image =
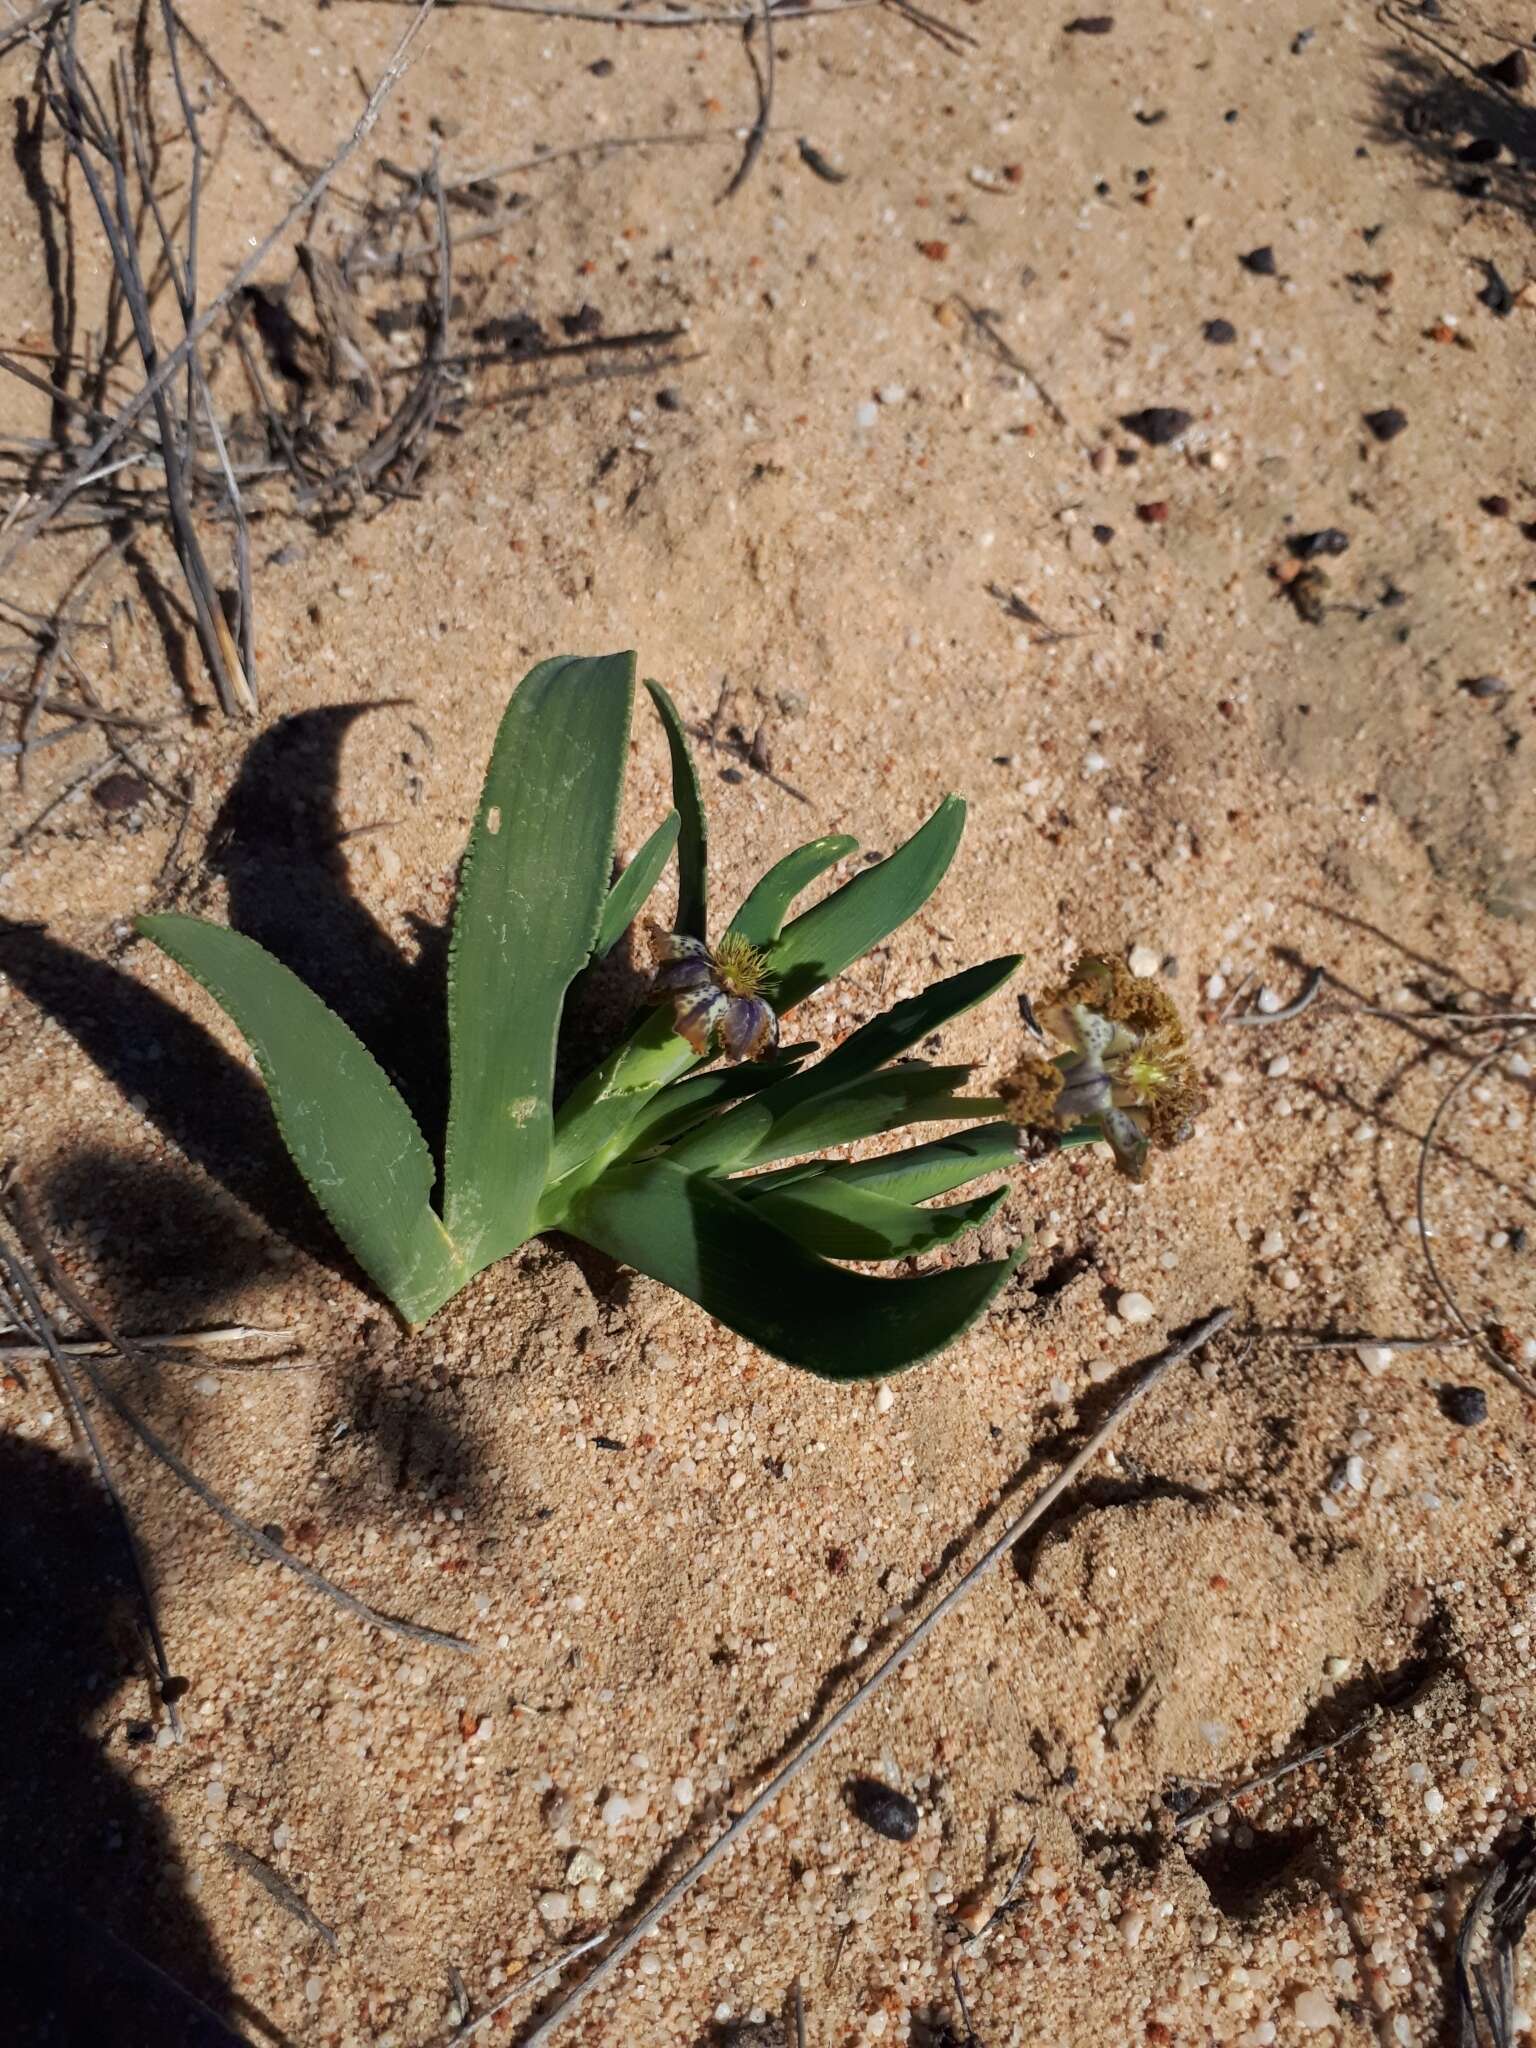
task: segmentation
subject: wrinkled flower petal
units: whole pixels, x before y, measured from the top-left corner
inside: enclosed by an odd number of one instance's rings
[[[678,996],[675,1001],[675,1029],[701,1057],[709,1052],[713,1030],[723,1020],[729,1009],[732,999],[711,982],[694,994]]]
[[[733,1060],[757,1060],[775,1047],[778,1039],[778,1020],[772,1008],[761,996],[730,997],[720,1025],[721,1044],[726,1055]]]

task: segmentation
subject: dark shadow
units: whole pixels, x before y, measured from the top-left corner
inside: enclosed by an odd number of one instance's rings
[[[49,115],[41,92],[31,104],[21,95],[13,99],[14,125],[12,152],[23,191],[36,212],[50,309],[50,337],[53,353],[47,376],[58,392],[68,391],[73,373],[73,346],[77,315],[73,240],[65,197],[55,197],[46,175],[42,145]],[[51,399],[49,437],[58,446],[67,446],[70,439],[70,409],[61,397]],[[45,458],[38,454],[34,481],[41,478]]]
[[[253,742],[210,831],[205,861],[228,884],[230,924],[280,959],[358,1034],[399,1086],[435,1156],[440,1157],[447,1113],[446,928],[415,920],[418,951],[407,958],[352,891],[345,851],[346,831],[338,808],[342,748],[353,725],[367,714],[396,708],[395,700],[320,707],[281,719]]]
[[[10,1747],[10,1766],[0,1777],[0,2011],[7,2048],[167,2048],[223,2048],[246,2039],[222,2017],[241,2010],[206,1925],[186,1889],[169,1830],[123,1766],[135,1747],[154,1739],[152,1724],[121,1718],[96,1726],[97,1703],[147,1664],[137,1634],[139,1611],[122,1533],[104,1495],[83,1466],[13,1435],[0,1444],[0,1708]]]
[[[96,1219],[116,1219],[116,1229],[92,1232],[93,1298],[108,1314],[143,1314],[146,1296],[154,1301],[153,1315],[165,1327],[191,1327],[203,1320],[218,1320],[228,1304],[248,1298],[251,1285],[272,1271],[252,1235],[250,1220],[229,1197],[174,1165],[83,1143],[28,1181],[53,1241],[67,1241]],[[123,1218],[132,1218],[131,1230],[122,1229]]]
[[[1241,1846],[1235,1833],[1227,1841],[1205,1843],[1188,1851],[1189,1862],[1203,1880],[1213,1905],[1226,1917],[1244,1921],[1253,1920],[1273,1894],[1302,1885],[1319,1875],[1316,1855],[1320,1833],[1314,1826],[1269,1832],[1248,1827]]]
[[[142,1098],[148,1118],[179,1150],[263,1218],[275,1232],[330,1263],[344,1256],[282,1147],[262,1084],[186,1012],[116,966],[52,939],[45,929],[0,918],[0,969],[31,1001],[66,1029],[98,1067],[128,1096]],[[88,1187],[78,1182],[91,1215],[100,1213]],[[121,1210],[100,1216],[105,1224],[120,1221]]]
[[[1490,63],[1480,70],[1464,62],[1430,16],[1413,22],[1404,10],[1388,17],[1407,40],[1384,52],[1375,117],[1368,128],[1374,142],[1409,147],[1422,166],[1426,183],[1453,191],[1473,203],[1504,207],[1536,222],[1536,109],[1488,74],[1496,58],[1490,46]]]
[[[201,671],[194,665],[190,649],[195,626],[191,611],[171,592],[139,545],[131,518],[114,519],[109,531],[114,542],[118,545],[161,640],[168,671],[185,703],[197,714],[207,715],[199,699],[198,680]]]

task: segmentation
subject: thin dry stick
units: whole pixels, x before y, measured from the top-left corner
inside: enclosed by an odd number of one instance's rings
[[[1255,1010],[1233,1017],[1229,1020],[1234,1026],[1245,1027],[1281,1024],[1300,1016],[1314,1003],[1325,985],[1326,976],[1322,968],[1312,968],[1298,996],[1289,1004],[1270,1012]]]
[[[957,295],[956,302],[975,331],[983,337],[1006,366],[1027,381],[1056,424],[1073,435],[1086,453],[1092,453],[1091,446],[1038,376],[998,331],[990,314]]]
[[[1428,1163],[1439,1124],[1461,1092],[1484,1072],[1506,1056],[1510,1050],[1532,1034],[1529,1030],[1501,1043],[1464,1070],[1439,1101],[1421,1142],[1416,1179],[1415,1206],[1419,1241],[1431,1281],[1456,1324],[1496,1372],[1529,1399],[1536,1400],[1536,1384],[1501,1357],[1487,1337],[1469,1321],[1442,1276],[1430,1247],[1425,1202]]]
[[[760,74],[751,45],[752,28],[755,24],[750,21],[744,31],[744,38],[749,56],[753,63],[753,74],[758,93],[758,112],[747,138],[740,163],[721,197],[722,201],[731,199],[744,185],[759,157],[767,135],[772,114],[776,79],[776,63],[774,39],[774,16],[770,0],[761,0],[761,18],[764,40],[764,59]]]
[[[64,505],[183,364],[235,295],[253,276],[290,228],[315,204],[375,126],[383,106],[409,64],[413,45],[437,0],[421,0],[416,13],[374,89],[350,136],[182,335],[182,339],[162,357],[151,375],[80,459],[74,472],[63,479],[42,503],[13,529],[11,544],[0,561],[0,575]]]
[[[97,1365],[84,1358],[80,1364],[97,1395],[157,1459],[167,1467],[196,1498],[258,1550],[371,1626],[404,1638],[471,1653],[476,1646],[461,1637],[382,1614],[302,1562],[224,1502],[118,1394]],[[137,1362],[139,1357],[131,1344],[119,1337],[105,1317],[82,1298],[48,1248],[24,1191],[13,1181],[9,1191],[16,1230],[56,1294],[82,1322],[96,1328],[122,1357]]]
[[[1017,1516],[949,1592],[816,1733],[811,1736],[701,1857],[644,1914],[580,1984],[573,1987],[523,2042],[523,2048],[540,2048],[671,1910],[686,1897],[764,1811],[815,1758],[850,1719],[921,1647],[935,1627],[973,1591],[992,1567],[1043,1516],[1167,1373],[1210,1341],[1232,1319],[1233,1309],[1224,1306],[1201,1320],[1184,1337],[1154,1358],[1085,1444]]]
[[[339,1944],[335,1933],[312,1909],[291,1884],[261,1858],[234,1841],[225,1841],[222,1846],[227,1859],[251,1878],[302,1925],[319,1937],[333,1953],[339,1953]]]
[[[1288,1776],[1351,1742],[1375,1723],[1379,1715],[1373,1710],[1341,1733],[1244,1781],[1230,1790],[1218,1793],[1175,1820],[1175,1832],[1185,1832],[1221,1808]]]
[[[753,20],[751,8],[728,10],[696,10],[659,14],[593,9],[563,4],[563,0],[442,0],[445,7],[483,7],[497,11],[634,28],[669,29],[715,25],[741,27]],[[835,0],[831,5],[810,4],[775,10],[775,20],[779,23],[835,16],[882,4],[882,0]],[[385,4],[410,4],[410,0],[385,0]]]
[[[797,1976],[792,1987],[792,2013],[794,2032],[794,2048],[806,2048],[806,2032],[804,2002],[801,1980]]]
[[[520,1979],[493,2005],[478,2017],[464,2022],[450,2038],[445,2048],[452,2048],[469,2039],[510,2006],[562,1971],[570,1963],[588,1952],[606,1938],[606,1932],[601,1932],[580,1942],[527,1977]]]
[[[0,1283],[0,1297],[17,1320],[29,1323],[46,1349],[78,1430],[90,1449],[103,1486],[120,1527],[144,1611],[160,1697],[167,1707],[172,1731],[178,1742],[182,1739],[182,1725],[175,1701],[173,1678],[158,1618],[158,1610],[132,1520],[116,1485],[111,1467],[69,1362],[55,1342],[51,1322],[24,1266],[0,1237],[0,1257],[10,1284]]]

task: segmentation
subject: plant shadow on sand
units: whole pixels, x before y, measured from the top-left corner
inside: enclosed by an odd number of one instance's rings
[[[1413,39],[1384,50],[1375,114],[1366,127],[1374,144],[1409,147],[1423,167],[1427,184],[1450,189],[1478,206],[1513,210],[1536,226],[1536,108],[1491,73],[1501,57],[1510,54],[1506,45],[1489,46],[1488,62],[1477,69],[1435,38],[1435,22],[1426,15],[1422,26],[1395,13],[1387,18]]]
[[[79,1463],[12,1434],[0,1440],[0,1701],[13,1763],[0,1779],[0,1831],[6,1846],[0,1893],[0,2001],[7,2044],[78,2048],[111,2040],[114,2048],[219,2048],[251,2038],[277,2043],[282,2036],[232,1990],[211,1935],[185,1883],[166,1823],[113,1756],[155,1739],[151,1723],[100,1715],[99,1702],[144,1665],[137,1638],[140,1610],[121,1530],[99,1486]]]

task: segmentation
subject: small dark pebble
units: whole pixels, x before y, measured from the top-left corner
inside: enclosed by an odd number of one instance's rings
[[[1296,55],[1302,54],[1315,37],[1316,31],[1312,28],[1303,28],[1294,36],[1290,46],[1291,54]]]
[[[1204,323],[1203,331],[1204,339],[1212,345],[1223,346],[1235,343],[1237,339],[1237,331],[1234,325],[1224,318],[1217,317]]]
[[[125,1739],[128,1744],[135,1747],[147,1745],[154,1740],[155,1731],[151,1722],[140,1720],[128,1721],[125,1727]]]
[[[1152,446],[1166,446],[1178,440],[1193,423],[1192,415],[1178,407],[1153,406],[1122,416],[1120,424]]]
[[[1527,1232],[1524,1226],[1517,1225],[1509,1231],[1509,1249],[1517,1255],[1525,1252],[1528,1240]]]
[[[1509,517],[1511,504],[1508,498],[1498,494],[1483,497],[1479,502],[1481,509],[1491,517],[1502,519]]]
[[[1483,74],[1487,79],[1512,91],[1522,91],[1530,78],[1530,64],[1524,51],[1516,49],[1505,57],[1484,67]]]
[[[1115,26],[1115,17],[1108,15],[1075,17],[1065,25],[1065,33],[1095,36],[1110,34]]]
[[[655,393],[655,402],[659,410],[670,413],[676,413],[683,410],[684,402],[681,391],[675,387],[664,387]]]
[[[1480,700],[1498,699],[1508,694],[1509,686],[1502,678],[1490,674],[1464,679],[1459,686],[1463,693]]]
[[[1144,524],[1159,525],[1167,522],[1169,515],[1169,501],[1152,501],[1138,504],[1135,509],[1137,518]]]
[[[1457,160],[1467,164],[1480,165],[1497,162],[1501,154],[1502,146],[1498,138],[1485,136],[1472,139],[1456,151]]]
[[[1476,173],[1456,181],[1456,189],[1459,195],[1476,200],[1487,199],[1493,192],[1493,180],[1485,173]]]
[[[733,785],[740,785],[745,779],[743,772],[733,767],[726,767],[720,771],[720,778],[727,783]]]
[[[1271,245],[1262,245],[1238,257],[1242,266],[1254,275],[1270,277],[1278,274],[1277,264],[1274,251]]]
[[[1120,446],[1115,451],[1117,464],[1122,467],[1130,467],[1135,465],[1139,458],[1137,449],[1125,446]]]
[[[589,64],[587,68],[590,75],[599,78],[605,78],[611,75],[615,68],[612,60],[607,58],[601,58]]]
[[[1112,188],[1106,180],[1101,179],[1096,181],[1094,189],[1097,196],[1104,198],[1109,196]]]
[[[585,301],[575,313],[560,315],[559,324],[567,337],[573,339],[596,336],[602,332],[604,325],[604,317],[600,310]]]
[[[614,1452],[624,1451],[627,1447],[625,1442],[603,1435],[594,1435],[591,1440],[594,1447],[607,1451]]]
[[[1483,290],[1477,294],[1478,300],[1498,317],[1507,317],[1513,309],[1514,295],[1494,263],[1485,259],[1481,262],[1486,281]]]
[[[1367,413],[1364,417],[1366,425],[1376,440],[1383,443],[1390,442],[1406,430],[1408,423],[1407,415],[1399,408],[1389,407]]]
[[[1439,1400],[1442,1411],[1449,1421],[1461,1427],[1471,1428],[1481,1424],[1487,1419],[1488,1411],[1487,1395],[1482,1387],[1474,1385],[1443,1385],[1439,1391]]]
[[[1407,602],[1407,593],[1391,583],[1383,589],[1378,602],[1383,609],[1397,609]]]
[[[284,1543],[284,1531],[282,1525],[273,1522],[262,1525],[261,1533],[271,1542],[281,1547]]]
[[[1521,522],[1520,532],[1527,541],[1536,542],[1536,521]]]
[[[1136,110],[1134,117],[1137,123],[1145,127],[1152,127],[1158,125],[1167,119],[1167,109],[1159,109],[1154,111]]]
[[[1332,527],[1291,537],[1288,549],[1295,558],[1305,561],[1342,555],[1350,545],[1348,536],[1340,529]]]
[[[1229,125],[1236,124],[1240,118],[1238,109],[1229,109],[1224,113],[1223,118],[1224,122]]]
[[[1092,536],[1099,545],[1107,545],[1115,539],[1115,529],[1111,526],[1100,523],[1092,526]]]
[[[847,1790],[854,1815],[869,1828],[888,1839],[903,1843],[911,1841],[917,1832],[919,1818],[918,1807],[909,1797],[874,1779],[856,1778]]]
[[[833,185],[837,185],[847,181],[849,174],[839,169],[805,136],[797,138],[797,149],[801,160],[820,180]]]
[[[1162,1802],[1166,1810],[1178,1817],[1182,1817],[1198,1805],[1203,1795],[1200,1787],[1181,1780],[1176,1780],[1162,1795]]]
[[[150,795],[150,786],[139,776],[126,771],[117,771],[107,776],[95,785],[91,792],[92,799],[101,810],[110,813],[121,813],[135,808]]]

